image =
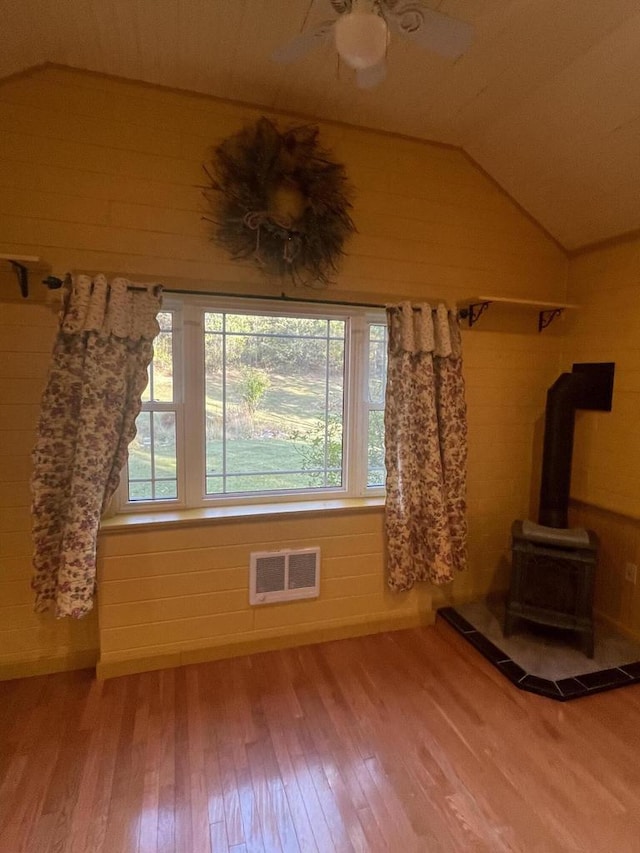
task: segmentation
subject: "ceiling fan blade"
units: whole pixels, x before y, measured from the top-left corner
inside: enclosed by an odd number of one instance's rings
[[[472,25],[464,21],[453,18],[415,2],[405,2],[399,1],[392,6],[381,3],[380,10],[390,27],[401,35],[413,41],[421,47],[445,57],[455,59],[465,53],[472,43],[474,32]]]
[[[356,83],[359,89],[372,89],[378,85],[386,79],[386,63],[384,60],[379,63],[371,67],[364,69],[358,69],[356,72]]]
[[[329,40],[333,30],[335,21],[327,21],[322,23],[316,28],[301,33],[288,42],[274,51],[270,56],[273,61],[284,63],[291,63],[300,60],[317,46]]]

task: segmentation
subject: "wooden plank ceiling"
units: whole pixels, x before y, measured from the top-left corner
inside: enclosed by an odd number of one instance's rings
[[[356,89],[351,72],[339,64],[332,44],[323,44],[292,66],[279,65],[270,59],[272,52],[300,32],[334,16],[327,0],[63,0],[0,0],[0,78],[37,64],[51,62],[214,95],[319,118],[325,118],[461,146],[568,250],[640,228],[640,4],[635,0],[422,0],[425,4],[471,23],[476,31],[471,49],[457,61],[444,59],[394,35],[389,47],[387,81],[370,91]]]

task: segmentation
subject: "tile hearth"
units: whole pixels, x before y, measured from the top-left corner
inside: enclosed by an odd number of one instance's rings
[[[557,629],[551,629],[519,620],[511,637],[504,638],[504,605],[481,600],[455,607],[440,608],[437,613],[518,688],[561,701],[578,698],[602,691],[640,682],[640,645],[608,630],[601,626],[596,632],[594,657],[590,659],[579,649],[574,635]]]

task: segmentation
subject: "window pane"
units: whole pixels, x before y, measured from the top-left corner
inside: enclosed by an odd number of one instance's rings
[[[252,473],[244,475],[230,475],[226,477],[226,493],[243,493],[277,491],[306,490],[309,486],[308,476],[304,473],[289,473],[285,475]]]
[[[162,500],[177,499],[177,483],[175,479],[156,479],[154,483],[154,500]]]
[[[147,370],[147,384],[141,396],[142,403],[148,403],[151,399],[151,388],[152,384],[151,380],[153,369],[153,363],[151,363]]]
[[[220,313],[206,312],[204,316],[204,323],[205,331],[209,332],[222,331],[222,325],[223,315]]]
[[[175,412],[154,412],[152,421],[154,430],[153,439],[154,489],[154,499],[177,499],[177,468],[176,445],[176,417]]]
[[[368,384],[369,402],[374,403],[383,403],[385,393],[387,358],[387,330],[384,324],[369,324],[369,380]]]
[[[152,481],[129,481],[129,500],[132,501],[151,500],[153,496]]]
[[[385,482],[384,449],[384,411],[370,411],[368,419],[368,467],[367,486],[384,486]]]
[[[129,449],[128,473],[129,477],[129,501],[177,499],[176,417],[174,412],[154,412],[142,411],[136,420],[137,434]]]
[[[327,394],[327,402],[328,418],[325,426],[326,440],[325,448],[327,473],[326,478],[326,486],[342,486],[343,452],[343,419],[342,415],[344,396],[344,344],[342,340],[332,340],[329,344],[329,356]]]
[[[151,429],[151,412],[142,411],[136,419],[136,426],[137,432],[136,436],[129,446],[129,452],[128,467],[130,480],[152,480]]]
[[[340,486],[342,482],[342,446],[344,353],[345,321],[285,316],[205,313],[206,493],[212,495],[229,493],[308,489]]]
[[[148,370],[149,381],[142,396],[142,402],[156,401],[161,402],[173,402],[174,397],[173,384],[173,374],[174,370],[173,357],[173,312],[165,312],[158,313],[158,320],[160,327],[160,331],[154,342],[154,353],[153,360]]]

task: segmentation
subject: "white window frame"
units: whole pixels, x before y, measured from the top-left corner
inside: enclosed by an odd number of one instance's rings
[[[362,400],[361,407],[364,420],[362,426],[363,434],[368,435],[369,414],[377,411],[384,412],[385,408],[384,393],[381,402],[374,402],[369,399],[369,379],[370,345],[369,325],[382,325],[386,327],[386,317],[383,313],[374,318],[370,315],[366,318],[365,335],[365,349],[362,367],[363,371],[361,396]],[[368,472],[368,461],[367,456],[368,440],[364,455],[364,480],[368,495],[385,495],[385,486],[367,486]],[[388,328],[387,330],[385,341],[388,341]],[[387,358],[384,364],[388,367]]]
[[[174,402],[170,404],[149,402],[142,405],[144,411],[176,411],[177,499],[168,500],[130,501],[128,494],[128,468],[124,469],[117,496],[116,513],[155,512],[221,506],[243,506],[339,499],[358,497],[379,497],[385,494],[384,486],[367,486],[368,462],[368,412],[383,407],[369,402],[369,324],[386,325],[385,312],[346,305],[339,305],[225,297],[164,295],[163,311],[173,311],[173,378]],[[203,415],[205,390],[204,359],[204,315],[205,311],[249,314],[265,314],[345,321],[345,359],[343,425],[343,475],[341,487],[226,494],[205,496],[206,473],[205,419]]]

